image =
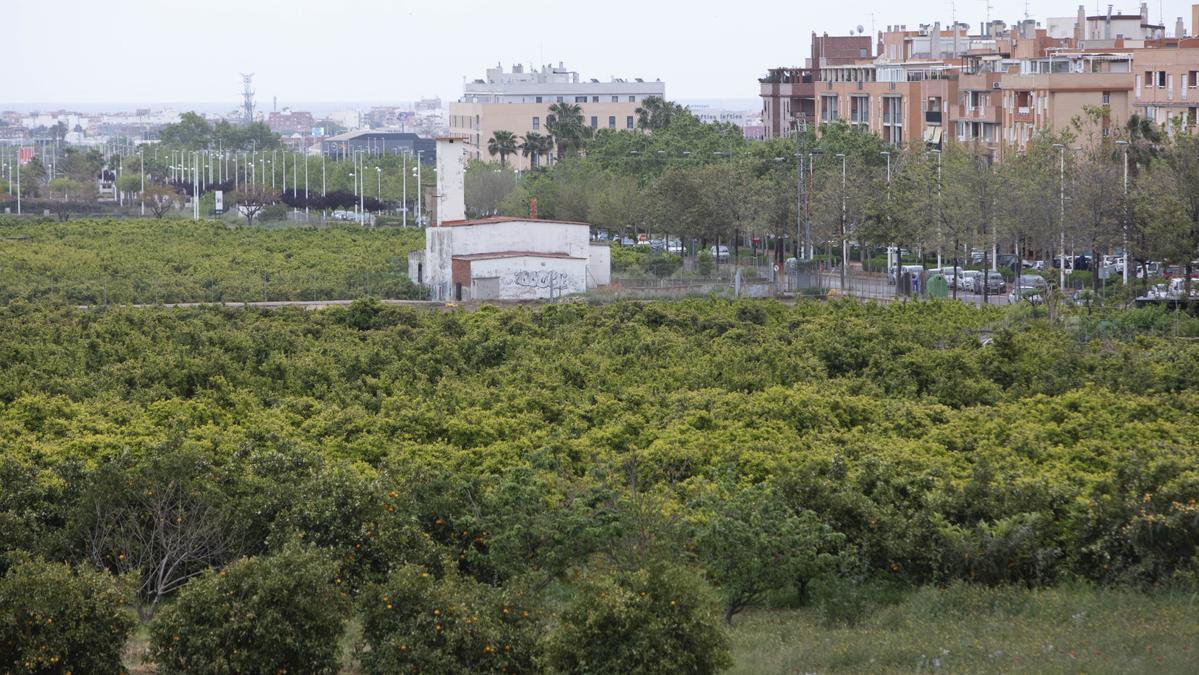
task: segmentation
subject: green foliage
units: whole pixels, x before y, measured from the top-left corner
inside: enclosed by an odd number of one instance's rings
[[[715,615],[709,590],[699,577],[685,568],[657,563],[632,571],[592,572],[580,580],[571,599],[545,637],[545,662],[555,672],[586,673],[636,672],[641,673],[716,673],[730,665],[728,639]]]
[[[476,597],[478,604],[526,588],[530,606],[596,602],[572,617],[638,615],[642,625],[659,625],[661,604],[638,605],[627,589],[675,582],[622,577],[654,560],[696,565],[725,597],[704,600],[706,617],[737,595],[748,604],[783,604],[809,590],[821,623],[869,625],[880,596],[921,585],[1054,586],[1071,579],[1138,587],[1194,584],[1199,533],[1193,500],[1199,492],[1199,343],[1199,320],[1159,309],[1082,311],[1053,324],[1003,309],[944,303],[869,304],[696,299],[676,302],[547,305],[440,312],[365,301],[321,311],[207,308],[82,310],[46,302],[11,301],[0,310],[0,546],[74,562],[94,557],[76,531],[87,508],[136,515],[144,493],[121,488],[141,484],[151,457],[189,493],[221,506],[231,537],[229,557],[286,555],[291,542],[305,542],[330,554],[328,576],[351,596],[388,584],[396,570],[415,564],[446,584],[412,592]],[[596,600],[600,589],[623,589],[612,607]],[[556,655],[582,642],[560,636]]]
[[[537,654],[536,641],[542,614],[519,592],[484,585],[450,571],[434,577],[421,567],[410,565],[395,570],[384,583],[371,587],[362,594],[363,647],[358,657],[366,673],[420,672],[425,673],[495,673],[528,672],[534,670]]]
[[[334,673],[338,668],[338,646],[349,607],[348,598],[337,582],[335,564],[318,551],[291,547],[271,557],[243,559],[218,572],[211,571],[190,583],[173,604],[163,610],[151,626],[151,652],[161,672],[173,673],[196,672],[218,673],[267,672]]]
[[[416,299],[424,293],[407,279],[406,252],[424,246],[419,232],[399,229],[366,230],[355,226],[336,226],[321,230],[233,228],[214,222],[140,220],[136,221],[94,220],[54,224],[0,223],[0,230],[8,240],[2,248],[6,264],[0,267],[0,302],[51,298],[74,304],[344,299],[366,295]]]
[[[124,673],[120,655],[136,622],[123,609],[126,599],[125,591],[112,576],[82,567],[74,568],[64,563],[46,562],[36,559],[24,559],[11,566],[0,580],[0,669],[7,673]]]
[[[768,486],[762,484],[738,489],[722,489],[700,484],[697,502],[690,510],[697,558],[704,567],[710,580],[720,589],[724,599],[724,619],[730,623],[733,616],[755,603],[764,592],[779,591],[794,587],[805,600],[811,580],[834,571],[843,536],[837,534],[812,511],[793,512]]]
[[[166,126],[159,130],[159,138],[163,147],[181,148],[187,150],[211,150],[219,147],[228,150],[268,150],[280,147],[279,135],[272,132],[264,122],[255,122],[244,126],[221,120],[213,124],[194,112],[186,112],[181,115],[180,122]]]

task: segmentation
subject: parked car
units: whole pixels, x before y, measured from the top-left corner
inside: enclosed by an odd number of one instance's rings
[[[667,239],[667,252],[678,255],[682,255],[685,250],[682,242],[678,239]]]
[[[1144,266],[1134,263],[1136,261],[1132,262],[1135,275],[1138,279],[1143,277],[1147,268],[1149,277],[1160,276],[1161,272],[1161,263],[1157,262],[1149,262]]]
[[[1044,302],[1043,291],[1035,288],[1022,287],[1018,289],[1014,287],[1008,295],[1009,304],[1015,304],[1023,300],[1035,305],[1040,304]]]
[[[712,245],[709,250],[710,255],[719,262],[728,262],[730,255],[728,247],[724,245],[718,246]]]
[[[898,268],[899,274],[906,274],[919,275],[925,270],[921,265],[904,265]],[[893,286],[896,282],[896,268],[893,267],[890,271],[888,277],[889,283]]]
[[[633,238],[626,236],[620,240],[621,245],[626,247],[631,246],[635,246],[636,242]]]
[[[994,271],[988,271],[986,279],[988,293],[994,294],[1003,293],[1007,287],[1006,282],[1001,273]],[[979,291],[981,293],[981,287]]]
[[[957,280],[958,288],[967,292],[974,293],[981,293],[984,273],[977,270],[959,270]]]
[[[1019,277],[1018,287],[1022,289],[1032,289],[1038,291],[1046,291],[1048,286],[1045,278],[1039,275],[1031,274],[1024,274]]]
[[[1174,278],[1169,281],[1169,285],[1166,293],[1166,297],[1172,299],[1179,299],[1187,297],[1187,280],[1184,278]],[[1199,298],[1199,279],[1192,278],[1190,286],[1190,290],[1189,297],[1192,299]]]

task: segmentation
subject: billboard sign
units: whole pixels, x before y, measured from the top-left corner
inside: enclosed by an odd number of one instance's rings
[[[215,211],[218,215],[224,213],[223,202],[223,190],[215,190]]]
[[[34,148],[31,146],[21,146],[19,149],[18,159],[20,164],[25,165],[29,163],[34,158]]]

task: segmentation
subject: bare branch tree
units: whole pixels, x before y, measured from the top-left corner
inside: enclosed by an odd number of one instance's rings
[[[161,219],[168,211],[176,206],[178,202],[178,193],[170,187],[165,185],[153,185],[147,187],[144,194],[146,201],[155,217]]]
[[[234,539],[218,493],[212,490],[198,470],[206,469],[205,462],[184,456],[155,459],[131,466],[124,462],[116,462],[98,471],[95,484],[83,502],[83,534],[88,553],[97,566],[119,573],[132,573],[138,577],[136,608],[142,623],[151,620],[161,600],[210,567],[221,564],[233,555]]]
[[[247,219],[247,224],[252,226],[254,218],[268,206],[278,202],[281,194],[279,190],[268,186],[259,185],[244,186],[233,194],[231,198],[234,203],[238,204],[240,211]]]

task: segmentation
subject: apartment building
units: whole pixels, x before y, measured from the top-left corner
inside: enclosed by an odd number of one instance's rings
[[[487,70],[486,77],[466,84],[461,99],[449,105],[450,135],[465,137],[465,150],[467,159],[492,160],[487,148],[489,140],[496,131],[510,131],[520,137],[530,132],[548,134],[549,108],[556,103],[578,104],[582,110],[584,123],[593,129],[630,130],[636,128],[637,110],[648,96],[665,98],[665,84],[659,80],[648,82],[640,78],[630,80],[615,78],[602,82],[597,79],[582,80],[577,72],[568,70],[561,64],[530,69],[517,64],[507,73],[501,65]],[[531,159],[519,155],[507,158],[515,168],[525,169],[531,167]]]
[[[1181,130],[1194,130],[1199,112],[1199,39],[1180,40],[1173,48],[1151,48],[1135,50],[1133,56],[1135,66],[1132,103],[1134,112],[1160,125],[1171,134]]]
[[[814,83],[820,79],[821,68],[852,64],[873,59],[874,51],[871,37],[862,35],[832,36],[827,34],[819,35],[813,32],[811,36],[810,56],[806,59],[805,67],[783,67],[770,69],[765,77],[759,79],[760,95],[763,99],[762,118],[766,138],[792,136],[796,129],[815,122],[816,118]]]
[[[800,69],[773,69],[760,82],[767,136],[789,135],[807,120],[821,125],[839,120],[867,129],[895,146],[919,139],[934,148],[949,139],[986,145],[996,157],[1022,148],[1039,132],[1067,128],[1089,108],[1106,107],[1099,138],[1122,126],[1136,112],[1171,130],[1194,127],[1199,119],[1199,38],[1187,37],[1181,16],[1175,24],[1173,36],[1166,36],[1162,25],[1151,23],[1144,4],[1136,15],[1110,10],[1104,15],[1088,15],[1081,6],[1076,17],[1052,20],[1048,30],[1032,20],[1021,21],[1009,28],[1001,20],[982,24],[977,34],[968,34],[964,23],[944,28],[938,23],[926,24],[911,32],[904,26],[889,26],[878,34],[877,56]],[[1193,21],[1199,24],[1199,4],[1192,8]]]
[[[1123,126],[1132,111],[1133,55],[1128,53],[1059,52],[1040,58],[1019,60],[1018,70],[1004,75],[1000,78],[1003,106],[1003,143],[1017,149],[1023,148],[1039,130],[1067,129],[1075,117],[1082,116],[1088,107],[1107,107],[1109,115],[1103,122],[1103,136],[1107,135],[1111,129]]]

